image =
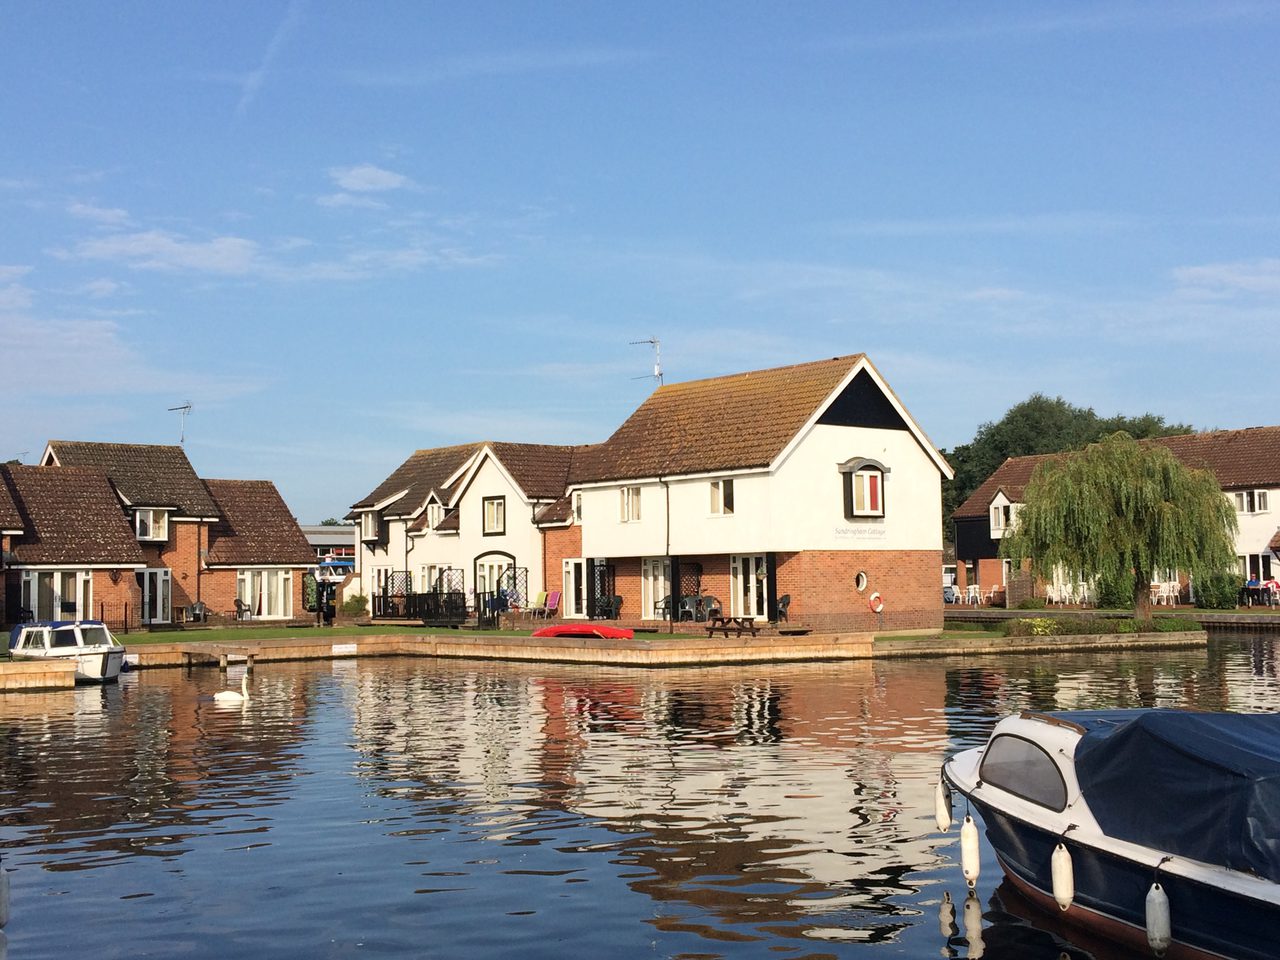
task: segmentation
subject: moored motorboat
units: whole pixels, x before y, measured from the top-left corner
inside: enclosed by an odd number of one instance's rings
[[[10,658],[15,660],[34,659],[74,659],[76,663],[76,682],[100,683],[118,680],[124,660],[125,649],[101,621],[86,620],[82,621],[42,621],[18,625],[12,629],[9,647]]]
[[[943,765],[938,814],[939,827],[949,827],[952,789],[980,812],[988,838],[1011,885],[1036,905],[1145,953],[1173,958],[1255,960],[1277,957],[1280,940],[1280,716],[1203,713],[1172,710],[1026,712],[999,721],[984,747],[958,753]],[[971,885],[977,880],[976,829],[968,816],[962,831],[963,870]]]

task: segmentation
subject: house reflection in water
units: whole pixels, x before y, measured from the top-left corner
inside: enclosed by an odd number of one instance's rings
[[[753,936],[750,929],[767,927],[770,935],[879,941],[891,938],[918,912],[899,901],[919,887],[906,878],[942,862],[922,815],[931,809],[934,776],[947,745],[942,715],[945,675],[941,669],[879,672],[870,663],[788,669],[780,680],[757,670],[618,672],[567,669],[557,673],[514,667],[488,673],[461,666],[452,675],[465,689],[448,693],[437,686],[445,674],[390,684],[375,673],[361,674],[356,726],[365,773],[402,798],[410,793],[422,804],[414,819],[463,814],[491,840],[522,845],[564,840],[561,832],[543,830],[539,814],[572,815],[607,830],[611,840],[590,847],[624,868],[630,886],[661,905],[651,920],[659,929],[694,931],[716,940]]]

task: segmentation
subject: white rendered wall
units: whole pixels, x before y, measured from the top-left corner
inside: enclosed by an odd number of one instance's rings
[[[1255,488],[1267,489],[1268,511],[1259,513],[1237,513],[1238,532],[1236,538],[1236,555],[1241,556],[1265,554],[1269,552],[1268,545],[1280,526],[1280,489]],[[1234,491],[1226,494],[1234,510],[1235,503]]]
[[[671,480],[666,488],[656,481],[641,485],[641,521],[621,523],[619,486],[583,490],[583,556],[609,557],[713,554],[813,550],[941,550],[941,474],[934,462],[909,431],[819,425],[812,428],[775,472],[734,476],[734,515],[710,515],[710,478]],[[838,465],[854,458],[875,459],[887,468],[884,491],[887,516],[882,519],[845,520],[843,513],[843,487]]]

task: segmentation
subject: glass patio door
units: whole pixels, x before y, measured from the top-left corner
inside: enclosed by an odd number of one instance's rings
[[[647,557],[642,559],[641,602],[641,617],[645,619],[661,619],[668,615],[665,611],[657,609],[658,604],[670,596],[670,560],[666,557]]]
[[[141,618],[143,623],[169,623],[171,619],[171,571],[165,567],[142,570],[143,601]]]
[[[562,606],[566,617],[585,617],[587,613],[587,602],[586,567],[584,559],[566,559],[563,564]]]
[[[731,615],[736,616],[762,618],[767,617],[767,585],[765,555],[760,555],[731,556]]]

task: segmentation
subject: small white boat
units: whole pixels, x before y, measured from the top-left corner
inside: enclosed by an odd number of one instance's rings
[[[77,663],[75,678],[77,682],[98,683],[116,681],[121,671],[124,659],[125,649],[101,621],[42,621],[18,625],[12,629],[9,647],[10,658],[15,660],[34,659],[74,659]]]

